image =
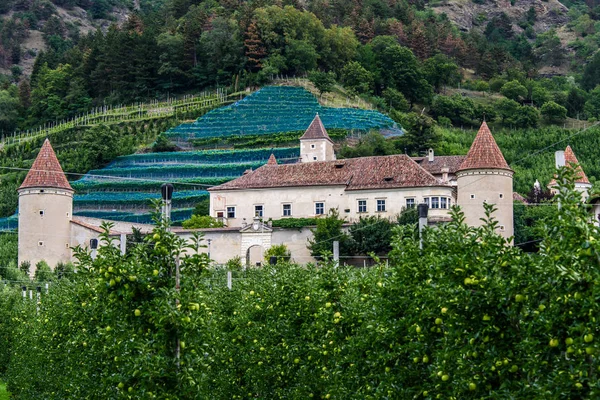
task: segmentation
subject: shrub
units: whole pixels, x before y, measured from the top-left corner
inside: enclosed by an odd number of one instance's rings
[[[214,228],[223,227],[224,223],[210,216],[206,215],[198,215],[194,214],[189,220],[183,221],[182,226],[187,229],[197,229]]]
[[[280,244],[276,245],[272,245],[264,254],[264,259],[270,261],[271,257],[275,257],[277,264],[282,263],[289,262],[291,256],[290,252],[285,244]]]
[[[564,107],[558,104],[553,101],[549,101],[544,103],[540,111],[545,120],[551,123],[561,123],[565,121],[567,116],[567,109]]]

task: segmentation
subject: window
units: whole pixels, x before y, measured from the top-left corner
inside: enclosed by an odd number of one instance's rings
[[[385,212],[386,210],[386,200],[384,199],[378,199],[377,202],[377,212]]]
[[[232,206],[228,207],[227,208],[227,218],[235,218],[236,216],[236,207]]]
[[[324,213],[324,203],[322,202],[318,202],[316,203],[315,204],[315,215],[323,215]]]
[[[501,199],[503,198],[503,194],[501,192],[499,195],[500,200]]]
[[[433,197],[428,197],[424,198],[424,202],[432,209],[449,209],[450,207],[450,198],[437,196],[431,196]]]
[[[470,197],[470,199],[475,199],[475,195],[473,194],[471,194]]]
[[[263,205],[255,205],[255,216],[258,217],[263,217]]]
[[[217,212],[217,218],[223,218],[224,214],[222,211],[218,211],[220,212]]]
[[[39,241],[38,244],[38,246],[43,246],[44,244],[44,242],[43,241]]]
[[[311,149],[314,149],[315,148],[315,144],[311,144]]]
[[[283,208],[282,212],[283,216],[290,216],[292,215],[292,211],[291,204],[283,204],[282,208]]]
[[[406,208],[414,208],[415,206],[415,199],[413,198],[407,198],[406,201]]]
[[[505,231],[505,226],[504,225],[500,225],[499,227],[500,231]]]
[[[45,211],[43,210],[39,210],[39,215],[43,217],[45,215]]]
[[[313,160],[316,161],[317,159],[316,155],[314,158],[313,156]]]
[[[367,200],[358,200],[358,212],[361,213],[366,213],[367,211]]]

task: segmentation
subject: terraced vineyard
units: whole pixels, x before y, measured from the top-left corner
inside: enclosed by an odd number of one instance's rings
[[[402,134],[401,129],[388,117],[376,111],[351,108],[344,108],[322,107],[311,93],[301,87],[279,86],[270,86],[261,89],[255,93],[227,106],[212,110],[192,123],[179,125],[166,133],[168,137],[180,146],[185,146],[192,142],[205,139],[228,138],[242,136],[265,135],[284,132],[299,131],[305,130],[318,112],[324,125],[328,129],[341,129],[349,131],[368,131],[372,129],[384,130],[389,134]]]
[[[343,138],[350,132],[366,132],[374,128],[392,135],[402,134],[402,130],[388,117],[376,111],[360,109],[323,107],[310,92],[300,87],[273,86],[263,88],[235,103],[210,111],[192,123],[185,123],[167,131],[165,135],[182,148],[191,148],[201,143],[227,147],[263,147],[232,150],[210,150],[138,154],[119,157],[103,169],[91,170],[83,178],[71,183],[76,192],[74,199],[74,215],[141,223],[151,222],[151,200],[160,198],[160,185],[166,181],[175,184],[172,219],[175,223],[189,218],[195,205],[208,196],[207,188],[241,176],[246,170],[258,168],[266,163],[272,152],[280,163],[296,162],[299,157],[299,149],[297,140],[318,112],[332,139]],[[206,107],[218,102],[226,101],[222,92],[212,97],[201,97],[182,103],[143,106],[143,113],[134,107],[103,111],[102,116],[86,116],[72,124],[106,121],[116,122],[120,119],[152,117],[153,111],[172,113],[198,106]],[[33,154],[39,134],[32,134],[13,138],[9,147],[29,145]],[[15,229],[17,220],[15,216],[0,220],[0,229]],[[61,142],[53,139],[55,132],[50,139],[60,146]]]
[[[175,187],[172,218],[175,223],[189,218],[196,204],[208,196],[207,187],[225,182],[241,175],[247,170],[257,168],[265,164],[272,152],[280,162],[295,162],[299,156],[299,148],[277,148],[273,149],[217,150],[140,154],[120,157],[104,169],[91,171],[83,178],[71,184],[77,193],[74,197],[74,215],[142,223],[151,222],[150,204],[153,199],[160,199],[160,185],[164,182],[172,182]]]

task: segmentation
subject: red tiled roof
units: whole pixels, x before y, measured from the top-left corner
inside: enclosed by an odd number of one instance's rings
[[[565,164],[568,165],[577,166],[576,171],[579,178],[574,182],[580,183],[584,183],[588,184],[590,183],[572,149],[569,144],[565,150],[564,154],[565,158]]]
[[[315,117],[303,135],[299,140],[310,139],[324,139],[328,140],[333,143],[326,130],[317,112]]]
[[[268,165],[277,165],[277,161],[273,153],[272,153],[269,158],[267,164]]]
[[[54,151],[48,139],[46,139],[39,153],[25,179],[19,189],[44,187],[51,188],[56,188],[69,190],[73,190],[68,181],[62,169]]]
[[[571,147],[568,145],[564,152],[565,165],[571,167],[576,166],[577,179],[574,181],[577,183],[591,184],[590,183]],[[555,187],[557,183],[554,177],[548,184],[548,188]]]
[[[526,198],[520,194],[516,192],[513,192],[513,201],[518,201],[527,204],[528,202]]]
[[[443,186],[431,174],[421,167],[406,154],[375,157],[365,157],[332,161],[276,165],[265,165],[252,172],[224,184],[210,188],[209,191],[240,189],[309,186],[341,185],[346,186],[345,190],[377,189],[430,186]]]
[[[428,157],[413,157],[413,161],[414,160],[423,168],[430,173],[434,175],[442,174],[442,168],[448,168],[448,172],[452,174],[456,173],[466,156],[435,156],[433,161],[429,162]]]
[[[474,140],[466,157],[461,164],[458,170],[477,169],[485,169],[489,168],[510,170],[510,169],[501,151],[497,145],[485,121],[484,120]]]

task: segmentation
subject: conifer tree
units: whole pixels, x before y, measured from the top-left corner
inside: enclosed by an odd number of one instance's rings
[[[266,55],[266,50],[260,36],[260,34],[255,21],[252,21],[248,27],[245,34],[245,42],[244,40],[245,53],[247,60],[247,66],[250,71],[254,72],[258,70],[262,67],[262,60]]]

